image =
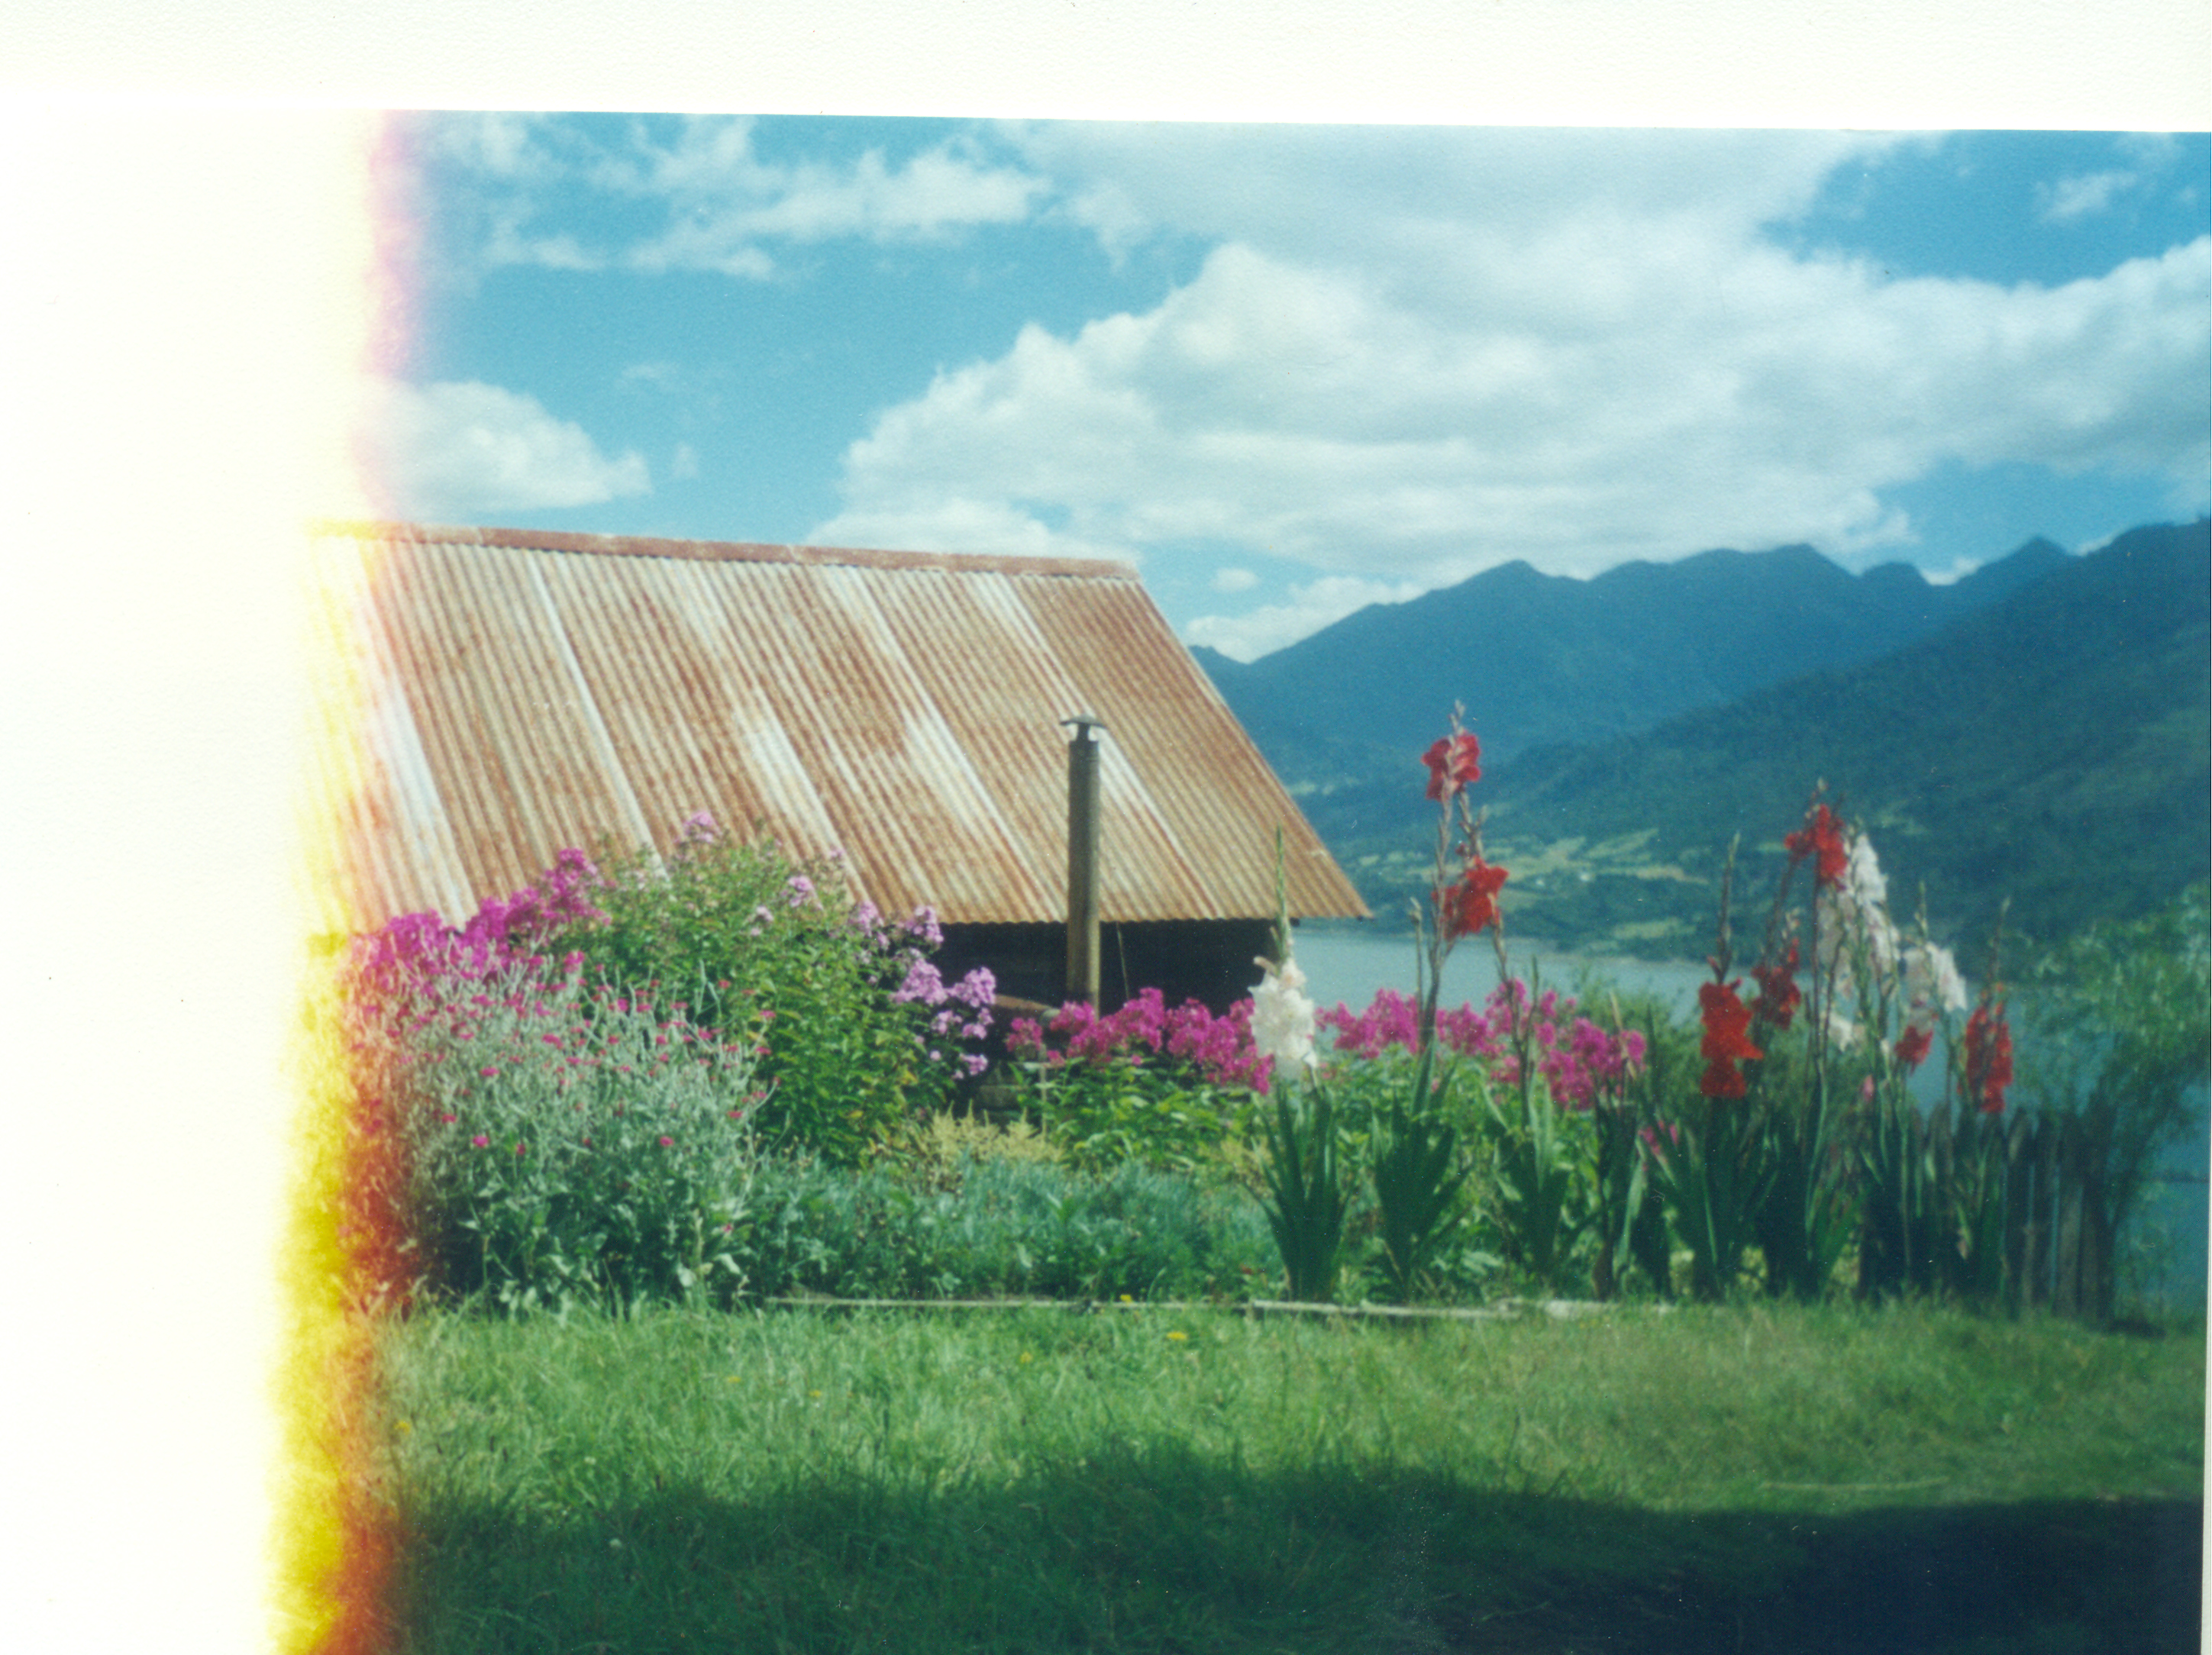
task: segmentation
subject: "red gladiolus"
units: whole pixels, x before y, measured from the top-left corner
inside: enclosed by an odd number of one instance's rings
[[[1480,779],[1478,739],[1471,733],[1462,732],[1436,741],[1423,757],[1431,773],[1425,797],[1432,801],[1448,800],[1462,787]]]
[[[1984,1000],[1970,1016],[1965,1035],[1966,1082],[1969,1096],[1976,1098],[1981,1112],[1993,1114],[2002,1112],[2006,1091],[2014,1078],[2012,1041],[2002,1008]]]
[[[1735,1064],[1724,1059],[1716,1059],[1710,1063],[1699,1082],[1700,1092],[1705,1096],[1717,1100],[1740,1099],[1746,1094],[1746,1084],[1743,1076]]]
[[[1478,857],[1472,861],[1458,882],[1439,893],[1437,900],[1441,924],[1447,937],[1455,938],[1472,935],[1498,924],[1500,915],[1495,896],[1508,877],[1507,869],[1486,864]]]
[[[1737,1064],[1762,1058],[1764,1052],[1747,1038],[1752,1013],[1739,998],[1734,985],[1715,982],[1700,985],[1699,1002],[1705,1027],[1700,1052],[1709,1064],[1698,1084],[1704,1095],[1718,1099],[1743,1097],[1746,1085]]]
[[[1809,814],[1804,829],[1785,835],[1784,843],[1793,864],[1810,855],[1816,856],[1816,882],[1820,888],[1833,888],[1840,883],[1849,864],[1849,854],[1843,840],[1841,821],[1826,803],[1816,804]]]
[[[1915,1025],[1907,1027],[1898,1040],[1895,1049],[1896,1058],[1908,1070],[1916,1068],[1929,1054],[1932,1047],[1932,1033],[1928,1028]]]
[[[1804,996],[1793,978],[1799,957],[1797,948],[1793,941],[1784,961],[1772,967],[1763,964],[1753,967],[1753,973],[1760,986],[1755,1010],[1759,1020],[1779,1029],[1788,1029]]]

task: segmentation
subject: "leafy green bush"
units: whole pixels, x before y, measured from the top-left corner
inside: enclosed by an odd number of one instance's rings
[[[507,1309],[592,1302],[619,1307],[641,1300],[684,1300],[716,1281],[734,1287],[736,1265],[728,1248],[754,1162],[749,1116],[761,1100],[748,1040],[728,1041],[641,1002],[590,1004],[574,971],[556,976],[522,966],[478,980],[473,992],[417,1009],[416,1025],[383,1053],[380,1070],[394,1080],[395,1123],[404,1147],[402,1209],[416,1290],[438,1300],[479,1295]]]
[[[1237,1193],[1202,1187],[1188,1178],[1127,1165],[1097,1177],[1040,1161],[1003,1159],[966,1162],[952,1187],[905,1177],[884,1166],[861,1170],[788,1160],[763,1161],[750,1186],[750,1206],[729,1246],[750,1295],[821,1294],[836,1297],[1042,1296],[1099,1299],[1249,1295],[1272,1280],[1272,1248],[1256,1209]]]
[[[2071,1119],[2081,1143],[2087,1175],[2082,1217],[2095,1239],[2091,1312],[2100,1318],[2113,1314],[2123,1240],[2160,1157],[2179,1143],[2201,1118],[2212,1046],[2212,917],[2208,917],[2208,888],[2200,883],[2159,912],[2133,922],[2091,927],[2039,964],[2024,998],[2034,1039],[2026,1089],[2038,1107]]]
[[[769,1091],[757,1123],[763,1141],[852,1161],[884,1143],[901,1120],[945,1102],[960,1076],[981,1066],[964,1048],[987,1034],[994,986],[987,970],[946,985],[927,960],[942,935],[927,909],[899,924],[849,897],[835,855],[817,864],[793,863],[773,840],[730,836],[702,814],[686,822],[674,853],[664,862],[649,852],[605,857],[592,896],[599,912],[564,924],[547,939],[547,951],[580,955],[587,972],[627,995],[658,991],[708,1028],[757,1030],[759,1071]]]
[[[973,1114],[940,1109],[908,1125],[887,1150],[886,1159],[901,1167],[915,1180],[955,1189],[969,1164],[999,1161],[1058,1164],[1063,1160],[1058,1146],[1030,1120],[1018,1117],[999,1123]]]
[[[1071,1002],[1051,1021],[1049,1033],[1065,1038],[1065,1052],[1048,1046],[1046,1028],[1031,1019],[1014,1019],[1009,1038],[1016,1094],[1072,1165],[1097,1173],[1127,1163],[1185,1173],[1236,1171],[1237,1149],[1249,1138],[1257,1119],[1255,1094],[1266,1091],[1269,1070],[1251,1043],[1251,1001],[1241,1001],[1219,1018],[1194,998],[1170,1010],[1158,989],[1146,988],[1109,1015],[1101,1016],[1086,1003]]]

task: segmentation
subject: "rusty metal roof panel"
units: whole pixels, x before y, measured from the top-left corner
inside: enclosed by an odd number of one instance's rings
[[[326,624],[324,767],[339,906],[357,926],[430,907],[455,917],[531,881],[562,847],[612,841],[667,852],[684,818],[703,809],[732,828],[760,823],[801,856],[842,851],[855,893],[893,913],[927,904],[951,923],[1058,922],[1065,918],[1066,719],[1081,712],[1104,720],[1102,912],[1108,920],[1251,918],[1273,911],[1273,834],[1285,831],[1291,910],[1305,916],[1364,913],[1356,894],[1125,564],[786,547],[372,524],[321,525],[315,541]]]

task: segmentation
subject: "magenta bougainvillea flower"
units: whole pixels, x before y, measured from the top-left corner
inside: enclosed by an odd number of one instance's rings
[[[1527,985],[1516,978],[1494,989],[1481,1009],[1468,1004],[1437,1012],[1437,1038],[1442,1049],[1485,1064],[1495,1084],[1511,1085],[1519,1078],[1512,1035],[1516,1017],[1530,1020],[1534,1034],[1535,1068],[1561,1107],[1579,1111],[1591,1107],[1601,1088],[1612,1088],[1643,1064],[1647,1050],[1644,1035],[1631,1029],[1613,1033],[1575,1012],[1576,1001],[1547,990],[1531,1004]],[[1419,1004],[1413,997],[1387,987],[1378,991],[1365,1012],[1356,1014],[1342,1003],[1319,1015],[1319,1025],[1334,1034],[1333,1050],[1349,1058],[1373,1060],[1395,1046],[1410,1055],[1419,1051]]]
[[[1255,1049],[1252,1031],[1253,1001],[1243,998],[1218,1018],[1195,997],[1172,1009],[1166,1007],[1161,990],[1147,987],[1110,1015],[1102,1016],[1086,1002],[1067,1002],[1046,1027],[1030,1018],[1016,1018],[1009,1024],[1008,1047],[1013,1053],[1055,1066],[1069,1062],[1142,1066],[1148,1057],[1160,1054],[1195,1066],[1209,1084],[1244,1087],[1264,1094],[1268,1090],[1273,1064]],[[1066,1054],[1049,1049],[1047,1033],[1066,1036]]]

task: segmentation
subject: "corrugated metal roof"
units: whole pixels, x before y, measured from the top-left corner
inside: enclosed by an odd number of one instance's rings
[[[337,873],[323,900],[327,931],[370,927],[397,913],[433,908],[455,918],[530,882],[565,846],[649,842],[665,853],[684,817],[702,809],[732,828],[762,821],[798,855],[842,850],[856,894],[896,914],[927,904],[949,923],[1062,922],[1066,916],[1066,739],[1060,721],[1083,712],[1103,719],[1102,918],[1114,921],[1262,917],[1274,912],[1273,836],[1284,830],[1291,912],[1305,917],[1364,914],[1359,898],[1126,564],[626,538],[506,530],[347,524],[317,526],[313,567],[325,600],[324,773]]]

